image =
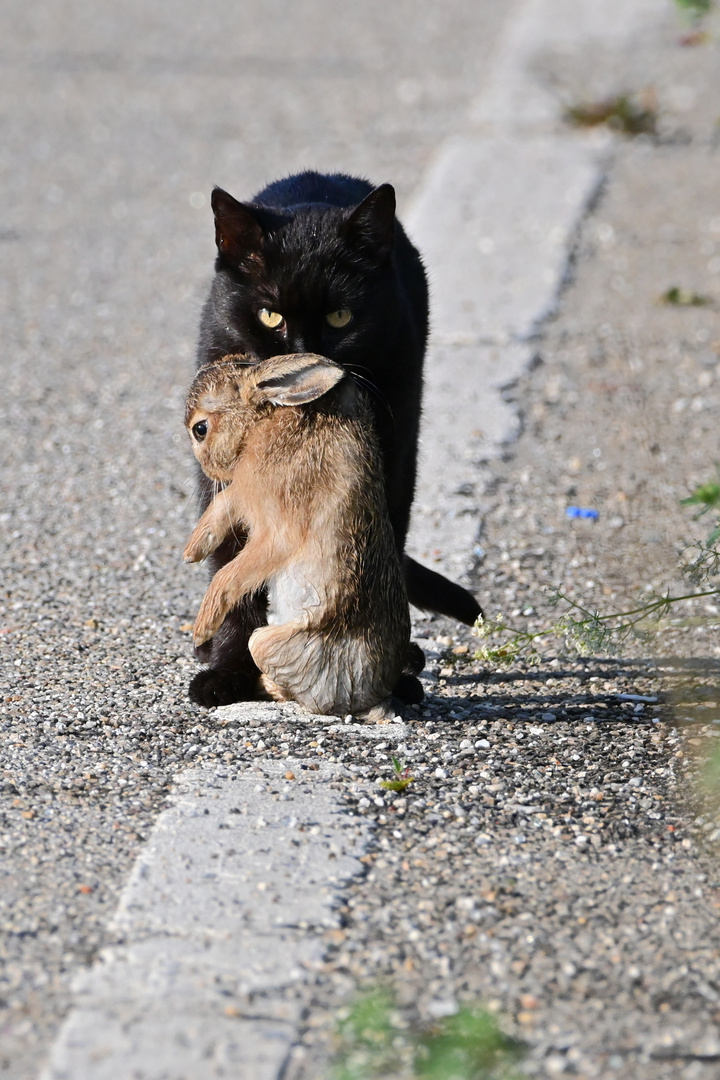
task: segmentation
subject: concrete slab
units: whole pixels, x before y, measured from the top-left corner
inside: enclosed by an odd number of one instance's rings
[[[216,767],[190,769],[179,778],[171,806],[161,815],[123,893],[110,928],[118,943],[102,951],[99,962],[74,983],[76,1006],[62,1029],[42,1080],[197,1080],[223,1076],[251,1080],[276,1077],[290,1048],[301,1009],[294,989],[324,955],[323,932],[339,924],[333,908],[341,884],[363,868],[358,861],[365,838],[362,828],[340,815],[332,789],[338,771],[321,765],[304,781],[301,762],[262,762],[234,776]]]
[[[514,344],[485,344],[463,345],[435,344],[430,353],[425,383],[425,405],[419,460],[419,479],[413,511],[411,550],[422,563],[439,569],[456,579],[463,579],[472,563],[474,546],[480,522],[479,496],[481,485],[477,465],[498,456],[505,444],[516,436],[520,424],[515,408],[503,399],[502,388],[524,369],[532,354],[532,345]]]
[[[665,0],[605,0],[601,5],[594,0],[527,0],[517,10],[512,21],[508,22],[500,41],[483,91],[472,104],[469,113],[469,123],[490,131],[558,131],[565,99],[558,69],[567,56],[597,55],[598,50],[623,50],[665,14]],[[581,90],[588,94],[607,92],[608,87],[593,81],[598,79],[596,65],[587,65]]]
[[[413,205],[409,223],[411,234],[432,268],[433,330],[427,365],[417,496],[408,547],[413,555],[461,581],[471,567],[479,522],[478,464],[498,456],[519,431],[519,417],[501,393],[525,371],[534,354],[533,335],[553,310],[567,270],[574,231],[603,179],[603,152],[586,141],[565,136],[513,137],[491,134],[453,140],[445,147]]]
[[[546,0],[528,0],[508,24],[481,95],[470,105],[466,133],[445,142],[411,203],[406,225],[429,267],[432,301],[432,336],[428,357],[418,485],[408,549],[416,557],[461,581],[471,567],[480,518],[477,464],[497,456],[519,430],[519,416],[503,397],[502,390],[518,378],[534,357],[533,337],[553,310],[569,269],[574,232],[602,183],[614,145],[606,132],[579,135],[562,124],[563,99],[548,57],[624,45],[659,11],[659,0],[613,1],[600,9],[591,1],[550,3]]]
[[[412,235],[431,269],[433,341],[440,344],[506,343],[527,338],[551,309],[567,265],[568,245],[580,215],[596,188],[600,173],[599,153],[582,140],[560,136],[519,137],[483,134],[453,140],[444,148],[414,202],[409,223]]]

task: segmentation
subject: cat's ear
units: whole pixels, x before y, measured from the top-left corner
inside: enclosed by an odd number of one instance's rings
[[[345,377],[345,371],[338,365],[324,358],[310,354],[302,355],[283,357],[281,361],[275,364],[273,372],[257,383],[257,389],[262,400],[277,406],[289,406],[306,404],[318,399],[328,392]]]
[[[216,187],[212,192],[211,203],[215,219],[216,241],[219,254],[234,263],[244,264],[259,259],[263,236],[262,227],[248,206],[239,202],[222,189]]]
[[[355,249],[378,266],[386,261],[393,248],[395,232],[395,213],[396,203],[394,187],[387,183],[375,189],[355,208],[343,226],[342,235]]]

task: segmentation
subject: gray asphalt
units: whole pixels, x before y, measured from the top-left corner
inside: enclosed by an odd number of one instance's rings
[[[677,12],[662,0],[525,0],[515,5],[444,5],[442,11],[364,4],[341,16],[328,5],[142,9],[6,6],[1,16],[3,200],[0,204],[3,352],[0,645],[0,1072],[35,1080],[53,1043],[52,1078],[258,1076],[313,1080],[325,1075],[339,1010],[362,982],[394,984],[406,1022],[430,1022],[468,1000],[496,1010],[504,1028],[528,1043],[528,1075],[631,1080],[715,1080],[720,1052],[717,808],[693,797],[694,759],[716,740],[718,634],[696,604],[694,624],[663,635],[652,663],[643,641],[612,657],[494,669],[473,659],[474,640],[436,619],[415,626],[428,657],[427,700],[400,723],[367,728],[276,706],[197,710],[184,697],[194,666],[188,632],[205,580],[179,560],[194,514],[192,461],[179,418],[213,252],[208,192],[216,181],[240,196],[297,167],[340,168],[397,183],[402,214],[424,232],[437,297],[431,390],[443,392],[444,452],[467,426],[444,372],[462,370],[473,385],[462,404],[491,410],[493,423],[438,481],[420,488],[446,548],[459,558],[484,515],[477,588],[490,611],[544,626],[548,585],[558,583],[583,604],[620,606],[647,578],[660,589],[675,569],[677,543],[691,527],[679,499],[709,471],[718,428],[717,40],[681,47]],[[634,141],[570,131],[561,111],[571,101],[644,86],[642,101],[659,106],[658,136]],[[396,752],[417,777],[406,793],[378,792]],[[711,299],[699,309],[657,304],[669,285],[688,286]],[[430,228],[448,162],[473,162]],[[306,859],[315,850],[312,888],[287,912],[281,879],[307,886]],[[579,185],[562,172],[549,202],[538,198],[557,163],[581,161]],[[568,500],[601,508],[598,523],[566,520]],[[481,363],[501,369],[480,401]],[[494,448],[508,425],[522,432],[512,448]],[[441,223],[464,242],[444,250]],[[473,278],[454,277],[462,251]]]
[[[196,759],[233,760],[232,730],[209,731],[206,714],[186,704],[185,686],[195,668],[188,630],[205,581],[180,564],[180,552],[194,516],[193,470],[181,423],[183,396],[191,372],[196,324],[214,258],[208,193],[215,182],[243,198],[273,178],[301,168],[340,169],[396,183],[402,211],[442,142],[463,126],[468,102],[479,92],[495,39],[513,4],[437,5],[362,3],[345,12],[330,4],[142,4],[6,3],[0,15],[0,184],[2,372],[1,627],[2,825],[0,1064],[8,1078],[33,1077],[70,1003],[69,982],[103,943],[114,901],[180,767]]]

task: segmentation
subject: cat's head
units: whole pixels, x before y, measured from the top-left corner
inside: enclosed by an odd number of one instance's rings
[[[316,352],[351,367],[354,355],[367,354],[382,337],[392,333],[396,302],[393,257],[395,234],[395,192],[387,183],[370,192],[357,206],[347,208],[312,204],[281,210],[239,201],[217,187],[212,196],[218,254],[215,281],[208,306],[219,352],[242,351],[262,359],[285,352]]]

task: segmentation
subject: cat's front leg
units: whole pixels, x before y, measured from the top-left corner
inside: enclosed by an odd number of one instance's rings
[[[188,689],[189,698],[196,704],[209,708],[230,704],[234,702],[256,700],[263,695],[259,671],[249,651],[248,642],[253,631],[266,623],[267,598],[265,591],[246,596],[235,608],[230,611],[214,637],[196,648],[196,656],[203,663],[208,665],[194,675]]]

